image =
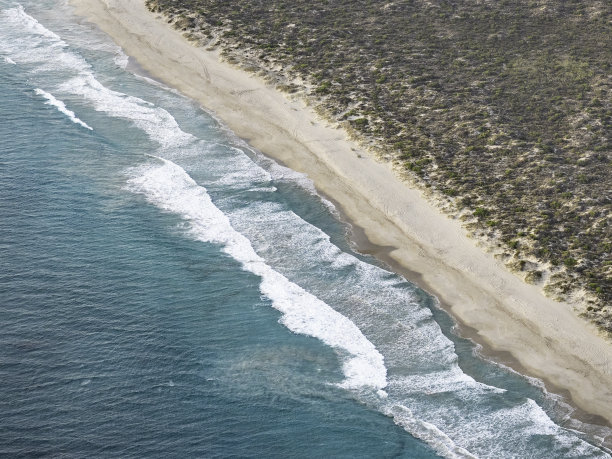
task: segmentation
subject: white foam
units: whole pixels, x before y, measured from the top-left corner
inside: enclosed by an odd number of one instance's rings
[[[405,394],[424,395],[432,395],[444,393],[452,393],[469,392],[470,396],[480,395],[488,393],[494,393],[501,394],[507,391],[502,389],[475,381],[472,377],[466,374],[456,364],[452,364],[439,371],[420,373],[393,379],[391,384]]]
[[[333,215],[338,216],[340,215],[333,203],[321,195],[317,190],[312,180],[306,174],[298,172],[272,161],[271,161],[269,169],[268,169],[273,179],[287,182],[291,182],[303,189],[313,196],[317,197]]]
[[[9,57],[4,57],[4,61],[9,64],[14,65],[16,65],[16,62],[12,59]]]
[[[435,448],[437,435],[429,441],[420,430],[420,422],[437,426],[456,444],[474,454],[489,457],[530,457],[533,453],[533,442],[546,441],[539,446],[546,449],[550,457],[609,457],[599,449],[582,440],[576,434],[555,424],[541,407],[531,399],[524,399],[521,404],[517,401],[509,403],[502,401],[496,391],[484,392],[482,387],[473,387],[465,386],[463,390],[451,388],[450,397],[445,397],[437,391],[435,378],[430,380],[433,391],[423,392],[407,399],[412,409],[406,420],[405,405],[399,404],[401,409],[397,409],[398,404],[393,402],[397,393],[404,393],[392,378],[389,384],[390,401],[381,410],[394,418],[395,422],[403,426],[414,435],[425,440]],[[458,406],[452,401],[457,399],[463,400]],[[433,397],[431,403],[427,403],[428,397]],[[448,403],[440,403],[441,398]]]
[[[65,50],[68,46],[58,35],[44,27],[35,19],[27,14],[20,4],[19,6],[1,11],[0,17],[0,49],[12,59],[20,63],[39,64],[35,72],[44,72],[65,69],[70,69],[80,71],[86,71],[90,69],[89,65],[82,57]]]
[[[74,112],[68,109],[63,101],[59,100],[49,93],[41,89],[35,88],[35,93],[42,96],[47,100],[44,104],[50,105],[56,107],[59,111],[67,116],[72,122],[90,130],[94,130],[92,128],[76,116]]]
[[[164,148],[179,147],[193,141],[194,137],[182,131],[174,119],[167,111],[141,99],[111,90],[100,83],[93,74],[91,67],[81,56],[67,50],[68,45],[56,34],[50,31],[25,12],[22,5],[2,12],[1,20],[6,22],[15,30],[16,34],[1,35],[0,48],[20,62],[39,65],[33,72],[66,71],[72,72],[74,76],[58,86],[57,91],[83,97],[93,105],[96,110],[104,112],[112,116],[128,120],[144,131]],[[117,58],[124,59],[125,54],[117,48]]]
[[[179,91],[166,85],[161,82],[147,76],[136,73],[132,73],[136,78],[145,82],[150,85],[155,87],[160,88],[169,93],[171,93],[187,100]]]
[[[475,343],[473,353],[475,355],[491,364],[499,367],[510,373],[517,375],[523,378],[530,384],[540,390],[553,406],[556,417],[562,419],[564,427],[578,432],[588,432],[595,440],[596,444],[610,454],[610,450],[603,447],[605,438],[612,436],[612,429],[606,426],[585,423],[577,419],[571,417],[575,410],[561,395],[552,393],[548,391],[543,381],[537,378],[521,374],[515,370],[501,363],[490,359],[482,353],[482,346]]]
[[[268,187],[272,179],[270,173],[257,165],[240,149],[235,147],[230,147],[230,150],[236,153],[232,156],[231,171],[225,174],[215,182],[229,188],[234,188],[251,189],[255,188]],[[221,160],[226,163],[227,159]]]
[[[435,425],[420,420],[415,417],[410,409],[400,404],[386,404],[382,410],[384,414],[393,418],[396,424],[399,425],[416,437],[424,441],[428,444],[433,447],[436,452],[445,457],[450,458],[477,458],[472,453],[458,445]]]
[[[129,56],[128,56],[124,53],[122,48],[118,48],[113,59],[115,64],[119,67],[123,69],[126,69],[129,62]]]
[[[386,370],[383,357],[374,346],[350,320],[270,267],[254,250],[249,240],[233,228],[228,218],[212,202],[204,187],[200,186],[180,167],[171,161],[160,159],[162,164],[150,165],[134,171],[136,175],[128,181],[129,190],[143,194],[152,203],[165,210],[179,215],[189,222],[191,234],[201,241],[222,244],[224,251],[242,264],[243,269],[261,277],[260,291],[271,300],[273,307],[283,314],[279,321],[294,332],[315,337],[344,354],[348,354],[344,360],[343,371],[346,378],[341,386],[348,389],[370,388],[381,391],[386,385]]]
[[[307,192],[321,201],[332,214],[338,216],[339,214],[333,203],[324,197],[317,191],[313,181],[305,174],[286,167],[267,157],[262,153],[252,147],[243,140],[238,137],[213,113],[203,108],[208,114],[216,120],[220,127],[231,140],[234,144],[238,146],[237,150],[244,155],[244,150],[248,150],[255,159],[257,163],[268,172],[273,180],[292,183]]]
[[[173,116],[165,110],[139,98],[114,91],[102,85],[90,72],[72,78],[60,85],[59,90],[76,95],[80,95],[93,104],[94,108],[98,111],[104,112],[111,116],[128,120],[148,134],[150,138],[165,148],[178,148],[194,141],[195,137],[182,131]]]
[[[14,25],[22,29],[24,29],[32,33],[52,39],[52,40],[61,41],[60,37],[40,24],[36,19],[26,13],[22,5],[17,5],[16,7],[7,9],[2,12]]]

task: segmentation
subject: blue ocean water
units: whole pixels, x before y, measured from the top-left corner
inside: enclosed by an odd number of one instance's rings
[[[128,59],[108,38],[73,16],[61,0],[0,1],[0,380],[0,455],[11,457],[49,456],[192,457],[610,457],[599,444],[610,431],[570,419],[571,409],[532,381],[477,357],[472,344],[452,334],[452,321],[436,307],[434,298],[372,260],[352,252],[332,205],[317,195],[308,179],[273,162],[249,147],[193,102],[156,82],[132,73]]]

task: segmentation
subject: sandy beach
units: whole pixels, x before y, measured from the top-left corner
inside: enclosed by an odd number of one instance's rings
[[[416,190],[411,188],[396,175],[390,164],[380,162],[348,138],[346,132],[327,123],[302,101],[289,99],[260,79],[221,61],[217,52],[195,47],[161,18],[146,10],[143,0],[71,0],[78,14],[111,36],[147,73],[197,101],[255,148],[293,169],[307,174],[320,192],[334,201],[348,221],[355,226],[356,242],[362,249],[386,262],[397,271],[438,297],[442,305],[457,321],[463,334],[484,346],[484,353],[528,375],[542,379],[550,390],[569,396],[573,404],[594,417],[590,420],[612,424],[612,344],[599,335],[595,327],[579,318],[569,305],[546,298],[539,287],[526,284],[469,238],[459,222],[441,213]]]

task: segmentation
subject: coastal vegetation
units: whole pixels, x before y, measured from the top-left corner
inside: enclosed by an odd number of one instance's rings
[[[161,14],[188,38],[205,47],[219,48],[227,61],[262,76],[283,91],[305,99],[327,118],[341,124],[360,142],[397,166],[402,175],[422,188],[444,210],[462,219],[467,229],[528,282],[542,285],[551,296],[574,302],[583,314],[604,330],[612,333],[612,226],[610,221],[612,198],[612,3],[599,0],[394,0],[147,0],[148,9]]]

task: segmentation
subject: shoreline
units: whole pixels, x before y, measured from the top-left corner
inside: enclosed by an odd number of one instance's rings
[[[476,352],[479,357],[496,365],[501,365],[525,377],[534,377],[542,382],[547,394],[559,396],[572,408],[570,418],[589,425],[612,429],[612,421],[603,416],[588,411],[576,404],[569,390],[555,384],[543,376],[536,376],[530,373],[510,351],[493,349],[488,343],[479,342],[479,335],[478,330],[465,323],[461,318],[452,314],[449,305],[440,300],[440,294],[438,289],[424,281],[423,275],[404,266],[389,254],[395,247],[378,246],[369,240],[363,228],[356,225],[348,219],[338,203],[333,202],[336,207],[342,221],[348,224],[350,228],[351,240],[355,250],[362,254],[371,256],[380,261],[392,271],[398,274],[436,298],[440,309],[450,316],[454,323],[454,332],[461,338],[471,341],[474,345],[479,347]],[[607,447],[612,447],[612,438],[607,438],[602,444]]]
[[[321,193],[332,199],[345,219],[353,225],[353,242],[365,253],[371,254],[438,298],[443,308],[458,322],[462,335],[484,346],[486,356],[542,380],[552,392],[566,394],[581,411],[571,415],[590,422],[612,426],[612,344],[599,335],[595,327],[578,317],[568,303],[558,303],[543,296],[539,288],[525,283],[467,237],[459,222],[441,213],[416,190],[411,188],[395,174],[391,164],[378,162],[371,154],[348,139],[347,133],[324,120],[302,101],[289,99],[257,77],[219,60],[218,52],[197,48],[163,20],[147,10],[142,0],[70,0],[77,13],[106,33],[148,73],[209,109],[240,137],[265,154],[293,169],[307,174]]]

